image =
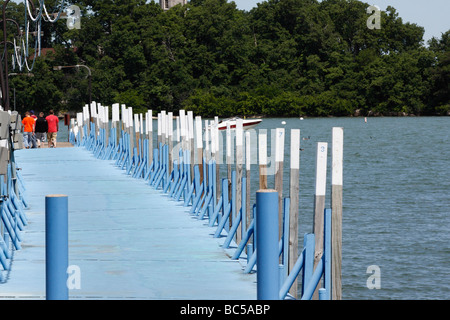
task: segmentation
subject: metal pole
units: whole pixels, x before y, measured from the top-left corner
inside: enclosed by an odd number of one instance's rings
[[[68,196],[56,194],[54,195],[47,195],[45,199],[46,246],[46,300],[68,300],[67,274],[68,262]]]
[[[262,189],[257,191],[256,196],[256,227],[258,234],[256,241],[258,250],[257,257],[257,300],[279,300],[279,272],[278,267],[279,263],[278,232],[278,191],[269,189]]]
[[[6,7],[10,0],[4,2],[2,10],[2,16],[3,38],[4,51],[3,54],[3,61],[0,62],[1,86],[2,94],[2,106],[4,111],[10,110],[9,91],[8,67],[8,59],[7,44],[8,46],[7,37],[7,28]]]

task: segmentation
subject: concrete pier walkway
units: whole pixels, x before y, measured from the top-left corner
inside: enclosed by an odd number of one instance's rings
[[[207,220],[200,221],[189,215],[189,210],[160,191],[155,190],[142,179],[133,178],[115,166],[113,161],[99,160],[83,148],[43,148],[16,151],[17,167],[21,167],[26,189],[25,194],[30,208],[26,210],[28,224],[23,232],[22,249],[14,252],[12,267],[6,282],[0,285],[0,299],[45,299],[45,196],[51,194],[67,194],[69,201],[69,264],[80,267],[81,288],[70,290],[69,299],[164,299],[249,300],[256,299],[256,274],[245,274],[240,262],[231,259],[220,245],[224,238],[216,239],[212,236],[215,230],[207,225]]]

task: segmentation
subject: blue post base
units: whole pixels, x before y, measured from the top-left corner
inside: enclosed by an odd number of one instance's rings
[[[68,300],[67,276],[68,260],[68,197],[64,195],[48,195],[45,199],[45,212],[46,234],[46,300]]]
[[[278,208],[278,192],[275,190],[258,190],[256,194],[256,230],[258,230],[256,238],[256,246],[258,251],[256,256],[257,272],[257,300],[279,300],[279,261]]]

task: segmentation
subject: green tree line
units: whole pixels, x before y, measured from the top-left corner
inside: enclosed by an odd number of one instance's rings
[[[84,64],[92,70],[91,85],[92,100],[108,105],[123,103],[140,113],[146,109],[176,111],[182,108],[203,116],[251,116],[256,115],[289,117],[310,116],[393,115],[450,115],[449,75],[450,71],[450,30],[424,44],[424,28],[413,23],[404,22],[392,6],[381,13],[381,28],[371,30],[367,26],[369,4],[356,0],[264,0],[250,11],[239,10],[233,1],[221,0],[192,0],[185,6],[178,5],[166,11],[161,10],[159,2],[139,0],[87,0],[71,2],[82,9],[81,29],[68,29],[64,18],[53,24],[43,24],[42,48],[54,48],[35,60],[32,77],[10,76],[11,100],[17,111],[55,109],[63,111],[79,111],[89,100],[89,79],[85,68],[66,68],[54,71],[53,66]],[[23,4],[9,3],[8,12],[19,21],[23,18]],[[56,7],[61,2],[46,0],[47,8]]]

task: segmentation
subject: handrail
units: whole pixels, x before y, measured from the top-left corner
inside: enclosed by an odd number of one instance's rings
[[[7,277],[3,274],[4,271],[9,272],[11,269],[11,262],[14,250],[21,250],[22,237],[21,233],[28,224],[24,210],[28,207],[25,194],[25,190],[23,178],[18,169],[15,157],[15,150],[23,149],[23,137],[20,131],[20,115],[15,111],[11,113],[0,111],[1,115],[0,120],[0,127],[2,132],[0,136],[0,170],[2,176],[0,180],[0,283],[6,281]]]
[[[304,263],[304,254],[305,250],[304,248],[302,252],[295,263],[293,268],[285,281],[282,286],[280,290],[279,299],[281,300],[285,299],[285,298],[294,282],[303,267]]]
[[[231,180],[224,178],[221,182],[221,191],[219,195],[215,194],[217,188],[216,184],[220,181],[216,175],[217,164],[215,159],[202,158],[201,165],[191,164],[192,154],[189,145],[192,141],[187,135],[178,150],[178,159],[171,161],[171,151],[168,144],[163,135],[158,132],[158,142],[152,152],[149,150],[151,135],[139,138],[136,136],[137,145],[141,146],[140,150],[134,147],[133,137],[130,133],[130,129],[126,128],[121,130],[119,139],[115,136],[116,128],[111,128],[110,136],[115,137],[106,142],[105,135],[106,129],[102,127],[96,130],[96,123],[91,122],[78,131],[85,133],[83,141],[77,141],[79,134],[71,139],[78,145],[92,151],[98,158],[114,160],[116,165],[134,178],[145,179],[150,186],[161,191],[177,201],[182,201],[185,207],[190,206],[189,213],[199,219],[209,218],[208,226],[215,228],[212,237],[217,238],[225,238],[221,246],[225,249],[230,248],[239,226],[246,217],[245,213],[246,201],[245,187],[248,182],[245,177],[241,177],[242,189],[242,203],[240,208],[236,208],[236,170],[231,170]],[[284,198],[283,209],[282,233],[278,245],[278,252],[282,262],[279,268],[279,291],[276,295],[281,299],[286,299],[288,293],[296,279],[301,275],[302,279],[302,300],[308,300],[313,297],[319,283],[323,278],[323,288],[319,288],[319,299],[330,299],[331,295],[331,209],[324,209],[324,236],[323,255],[314,270],[314,234],[306,234],[304,238],[304,248],[291,270],[288,272],[290,198]],[[247,263],[244,268],[244,273],[251,273],[256,265],[258,252],[264,248],[257,248],[254,240],[259,236],[256,229],[255,219],[252,219],[248,226],[243,226],[242,237],[230,259],[239,260],[247,245]],[[154,157],[150,163],[149,153]],[[228,192],[231,186],[231,198]],[[232,226],[228,224],[232,217]]]

